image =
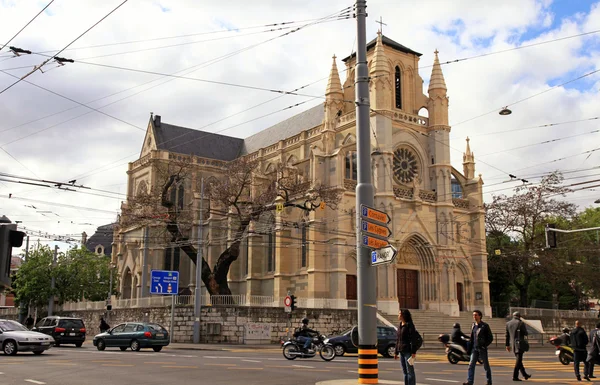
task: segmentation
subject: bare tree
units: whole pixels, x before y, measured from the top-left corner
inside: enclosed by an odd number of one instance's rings
[[[511,196],[502,195],[493,197],[492,202],[485,205],[486,213],[486,230],[489,237],[498,237],[507,236],[513,240],[503,251],[501,258],[490,258],[490,269],[501,269],[518,290],[521,306],[527,306],[529,285],[535,277],[543,272],[556,272],[559,267],[555,255],[544,252],[545,242],[544,227],[548,219],[557,217],[570,218],[575,214],[576,205],[553,198],[563,196],[571,190],[562,186],[563,177],[560,173],[556,172],[543,178],[539,184],[521,186],[515,189],[515,194]]]
[[[323,204],[335,210],[341,198],[340,191],[317,183],[311,185],[296,168],[279,165],[272,172],[266,175],[259,171],[257,162],[241,158],[224,165],[218,177],[212,177],[207,181],[206,196],[210,202],[210,211],[233,215],[234,220],[231,230],[230,243],[221,254],[212,269],[203,257],[202,262],[202,279],[210,295],[232,295],[227,281],[230,265],[238,259],[241,244],[252,222],[259,221],[262,215],[276,210],[277,205],[295,208],[306,214],[317,209]],[[165,241],[180,248],[195,264],[197,257],[196,242],[190,241],[194,217],[190,201],[186,206],[175,199],[178,195],[173,193],[179,184],[192,179],[193,172],[191,163],[185,159],[157,165],[158,184],[147,192],[138,192],[135,197],[129,198],[127,206],[123,207],[122,226],[144,223],[153,223],[164,228]],[[198,190],[197,186],[187,186],[185,191]],[[208,216],[203,213],[203,220]]]

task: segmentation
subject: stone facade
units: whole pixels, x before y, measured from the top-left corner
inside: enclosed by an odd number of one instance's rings
[[[370,74],[372,169],[376,207],[387,212],[392,217],[390,242],[400,251],[396,264],[377,268],[378,309],[394,315],[400,307],[435,310],[455,316],[461,311],[479,309],[487,316],[491,316],[481,176],[476,176],[474,157],[467,140],[462,172],[451,166],[447,90],[436,50],[427,96],[423,91],[423,81],[418,72],[420,54],[380,35],[369,44],[367,56]],[[195,213],[199,212],[199,178],[218,177],[223,164],[240,156],[259,162],[257,177],[270,173],[277,163],[297,168],[309,185],[319,182],[343,192],[338,210],[327,208],[313,212],[306,218],[290,207],[278,214],[272,223],[252,223],[251,228],[256,230],[245,237],[238,260],[230,267],[229,280],[233,294],[282,298],[289,291],[311,302],[322,298],[337,300],[343,306],[344,301],[357,299],[355,186],[356,182],[356,122],[354,100],[354,77],[355,55],[344,59],[348,78],[340,82],[335,56],[326,90],[324,103],[243,140],[165,124],[158,115],[151,117],[139,160],[129,164],[127,194],[131,197],[157,183],[156,163],[175,160],[185,161],[194,166],[194,174],[175,191],[181,205]],[[122,299],[140,296],[144,239],[142,227],[120,227],[115,233],[113,260],[119,268]],[[204,220],[204,257],[212,267],[232,236],[231,219],[226,213],[211,210]],[[162,269],[175,259],[171,246],[152,242],[164,229],[150,227],[149,232],[148,255],[149,269]],[[193,291],[195,286],[194,265],[182,252],[175,267],[181,272],[181,285]],[[190,232],[192,239],[197,232],[195,226]]]

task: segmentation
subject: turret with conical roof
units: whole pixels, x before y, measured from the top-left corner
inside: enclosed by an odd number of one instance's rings
[[[470,140],[467,136],[466,141],[466,150],[463,156],[463,174],[467,180],[472,180],[475,176],[475,164],[474,155],[470,148]]]
[[[374,109],[390,109],[391,105],[391,94],[390,71],[388,60],[385,53],[381,32],[379,30],[377,37],[376,43],[371,62],[369,74],[371,78],[370,86],[371,92],[371,107]]]
[[[324,109],[325,109],[323,121],[324,125],[323,142],[323,148],[326,154],[330,154],[335,147],[335,128],[337,118],[342,114],[344,106],[343,99],[344,96],[342,88],[336,63],[336,56],[334,55],[328,83],[325,94],[326,95],[326,99],[324,103]]]
[[[447,90],[444,78],[438,56],[437,48],[434,53],[435,54],[433,67],[428,90],[429,96],[428,106],[429,116],[429,124],[432,129],[446,129],[450,131],[448,115],[448,103]]]

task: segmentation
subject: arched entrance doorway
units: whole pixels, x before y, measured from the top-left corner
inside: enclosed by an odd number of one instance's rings
[[[412,235],[404,242],[400,248],[396,263],[397,296],[398,302],[400,308],[416,309],[424,308],[421,304],[432,300],[434,296],[434,289],[433,285],[434,279],[434,259],[431,246],[419,235]]]
[[[130,269],[126,267],[126,271],[124,272],[123,279],[123,283],[122,298],[125,299],[131,299],[132,297],[132,274]]]

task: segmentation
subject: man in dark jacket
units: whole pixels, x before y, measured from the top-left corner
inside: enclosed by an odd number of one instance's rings
[[[576,321],[576,327],[571,333],[571,345],[574,350],[574,370],[577,380],[581,381],[580,370],[579,366],[582,361],[584,364],[584,377],[587,381],[591,381],[588,375],[589,367],[587,360],[587,352],[588,336],[581,324],[579,320]]]
[[[596,324],[596,328],[590,331],[589,336],[589,342],[591,345],[588,351],[588,355],[587,360],[589,366],[588,369],[588,378],[597,378],[593,374],[594,370],[595,362],[600,354],[600,322]]]
[[[311,345],[314,335],[319,334],[314,330],[310,329],[308,325],[309,323],[308,317],[302,320],[302,325],[299,329],[294,335],[298,342],[302,342],[304,343],[303,347],[306,352],[313,353],[309,349]]]
[[[521,381],[519,378],[519,370],[523,377],[527,380],[532,376],[526,373],[523,363],[523,355],[525,352],[522,347],[525,343],[525,338],[528,334],[525,323],[521,319],[521,315],[517,312],[513,312],[513,319],[506,323],[506,349],[508,352],[513,351],[516,357],[516,361],[513,373],[513,381]]]
[[[467,382],[463,383],[463,385],[474,385],[475,366],[480,358],[483,360],[485,372],[486,372],[487,385],[492,385],[492,373],[488,358],[488,346],[493,342],[493,335],[488,324],[482,321],[482,312],[476,309],[473,313],[474,324],[473,322],[470,338],[469,352],[471,356],[469,365]]]
[[[457,344],[463,347],[463,348],[466,352],[468,349],[467,341],[465,341],[469,338],[461,331],[461,327],[459,323],[455,323],[453,326],[453,330],[451,335],[451,339],[450,339],[453,344]]]
[[[100,317],[100,323],[99,328],[101,333],[103,333],[110,329],[110,327],[108,323],[107,323],[103,317]]]

